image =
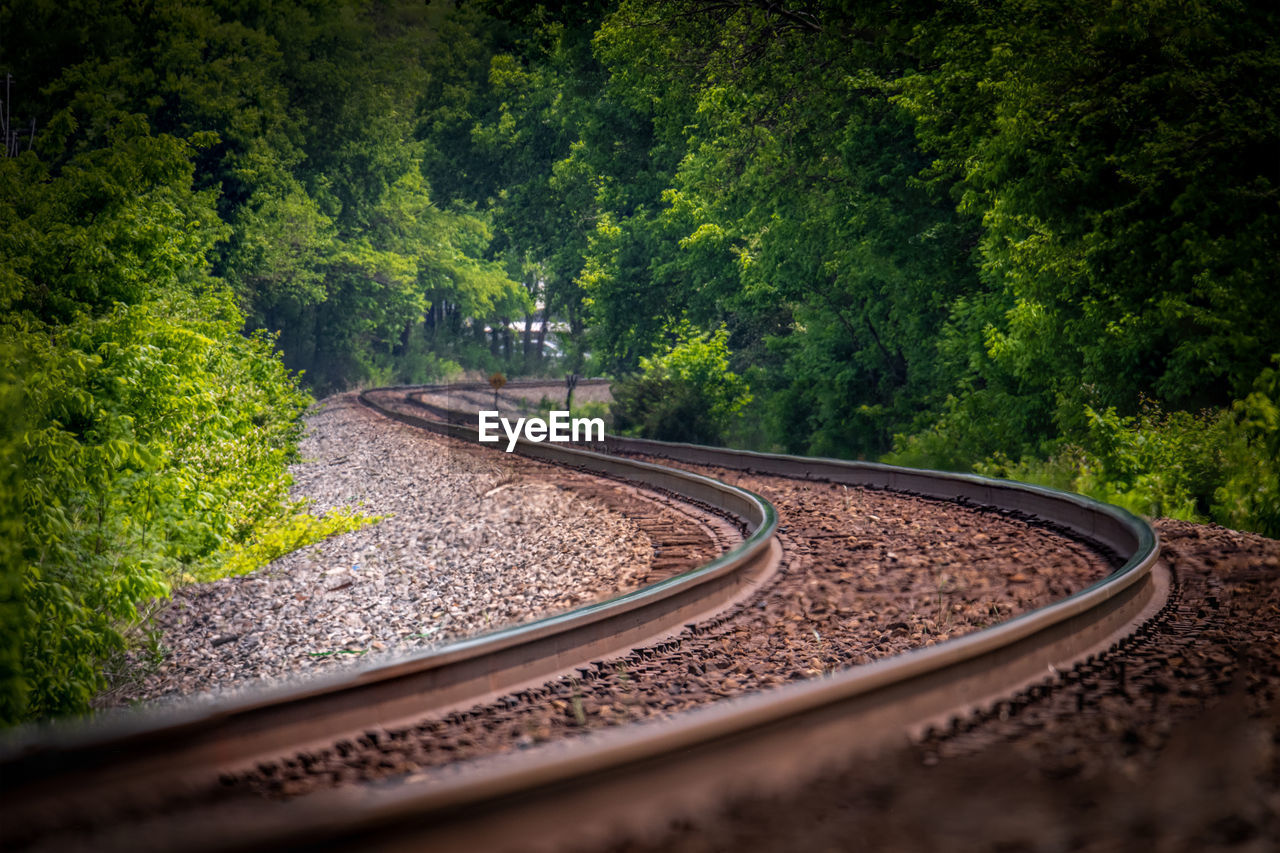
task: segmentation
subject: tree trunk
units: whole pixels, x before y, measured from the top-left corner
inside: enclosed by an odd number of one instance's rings
[[[567,394],[565,404],[565,410],[572,410],[572,403],[574,392],[580,378],[578,374],[574,373],[570,373],[566,377]]]
[[[541,320],[536,340],[536,348],[535,352],[536,360],[540,365],[543,359],[544,348],[549,320],[549,310],[545,305],[541,313]]]

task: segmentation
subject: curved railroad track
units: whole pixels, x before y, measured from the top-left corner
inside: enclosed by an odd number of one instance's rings
[[[1169,612],[1170,580],[1151,527],[1121,510],[1050,490],[968,476],[609,437],[605,454],[565,445],[521,443],[520,454],[632,482],[730,519],[743,531],[740,543],[711,563],[617,598],[379,667],[183,714],[159,714],[126,724],[20,732],[0,753],[4,795],[0,823],[13,842],[38,846],[91,838],[94,847],[226,849],[341,847],[461,849],[554,848],[605,842],[621,829],[641,834],[662,818],[707,807],[726,796],[782,790],[903,734],[953,730],[976,711],[1000,714],[1051,692],[1059,673],[1121,645]],[[1112,555],[1114,572],[1053,603],[972,633],[897,655],[887,635],[877,638],[887,655],[860,666],[798,672],[796,681],[669,715],[448,764],[444,772],[397,774],[394,760],[378,785],[339,787],[282,802],[209,794],[208,782],[219,773],[233,790],[255,785],[268,793],[293,793],[272,781],[343,737],[385,756],[411,723],[433,713],[461,724],[480,701],[500,707],[558,702],[582,717],[585,698],[539,687],[568,672],[575,692],[593,683],[629,681],[621,666],[637,666],[636,681],[659,655],[677,656],[698,682],[711,653],[690,638],[764,604],[751,597],[778,573],[780,565],[844,531],[780,529],[775,507],[750,490],[630,456],[659,459],[722,473],[734,468],[746,479],[812,483],[830,497],[848,486],[910,495],[922,507],[946,501],[1021,524],[1028,542],[1046,527]],[[473,438],[467,418],[420,399],[430,388],[370,390],[360,400],[390,418],[454,437]],[[69,813],[83,816],[80,835],[63,833]],[[507,394],[538,387],[513,385]]]

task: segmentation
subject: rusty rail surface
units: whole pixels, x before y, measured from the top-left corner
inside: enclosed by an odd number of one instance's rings
[[[285,803],[239,804],[151,822],[137,832],[102,839],[104,845],[137,848],[139,837],[161,848],[180,844],[193,850],[314,849],[550,850],[606,842],[621,832],[639,834],[734,795],[778,791],[911,732],[989,703],[1117,643],[1164,609],[1171,578],[1159,561],[1159,544],[1152,527],[1123,510],[1064,492],[984,478],[864,463],[744,452],[609,436],[606,449],[793,477],[894,489],[1026,513],[1054,523],[1119,555],[1125,563],[1107,578],[1063,600],[992,627],[956,639],[807,682],[791,684],[655,721],[487,758],[396,783],[338,789]],[[393,418],[451,435],[475,438],[459,416],[433,421],[377,407]],[[576,452],[562,445],[521,443],[520,451],[552,459],[566,453],[602,466],[626,460]],[[377,389],[382,394],[445,388]]]

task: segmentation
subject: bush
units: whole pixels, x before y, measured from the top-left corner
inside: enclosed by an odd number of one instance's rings
[[[973,467],[981,474],[1032,482],[1081,493],[1149,517],[1165,516],[1194,521],[1211,521],[1235,528],[1280,537],[1280,405],[1280,369],[1265,368],[1256,379],[1251,393],[1228,409],[1170,413],[1147,400],[1136,417],[1120,417],[1113,408],[1100,412],[1084,406],[1085,435],[1078,442],[1064,443],[1048,458],[1026,455],[1016,463],[997,453]],[[1272,359],[1280,367],[1280,355]]]
[[[1121,418],[1112,408],[1100,413],[1086,407],[1089,439],[1080,457],[1074,485],[1077,491],[1150,517],[1164,516],[1202,522],[1210,517],[1215,494],[1225,478],[1225,451],[1230,440],[1228,419],[1224,412],[1205,411],[1198,414],[1183,412],[1165,412],[1153,403],[1145,403],[1138,417]]]
[[[713,444],[720,442],[733,417],[752,400],[746,381],[729,370],[728,332],[723,328],[704,336],[683,322],[672,331],[677,342],[661,356],[641,359],[642,374],[617,382],[613,389],[614,402],[612,408],[615,429],[623,433],[661,440]]]
[[[1255,531],[1273,537],[1280,537],[1280,370],[1266,367],[1258,376],[1249,395],[1234,404],[1228,421],[1231,441],[1225,452],[1226,472],[1223,483],[1215,492],[1214,517],[1224,525]],[[1280,354],[1271,360],[1280,368]]]
[[[310,399],[298,389],[265,335],[242,336],[242,318],[226,285],[209,274],[208,255],[221,234],[213,194],[192,189],[191,147],[170,137],[152,135],[142,121],[130,120],[112,132],[107,148],[85,150],[55,172],[30,153],[0,160],[0,390],[5,413],[0,431],[0,629],[0,723],[83,712],[104,684],[103,663],[119,656],[144,620],[148,606],[197,565],[271,539],[273,529],[288,523],[286,466],[296,457],[300,415]]]

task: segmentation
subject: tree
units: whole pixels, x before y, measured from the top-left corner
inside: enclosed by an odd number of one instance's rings
[[[192,145],[154,132],[141,117],[131,117],[105,132],[105,146],[78,150],[56,172],[32,153],[0,161],[0,347],[9,357],[3,391],[23,417],[5,427],[0,455],[7,476],[19,469],[22,487],[3,505],[4,555],[22,561],[16,577],[10,561],[0,587],[0,610],[15,638],[1,666],[0,703],[7,721],[84,710],[103,682],[103,662],[122,651],[148,600],[165,595],[175,578],[228,547],[248,541],[279,516],[288,484],[284,473],[298,440],[297,417],[306,404],[264,338],[240,336],[241,317],[227,288],[209,273],[209,257],[223,232],[214,204],[215,192],[193,188]]]
[[[724,322],[735,330],[735,349],[751,353],[766,372],[772,430],[792,450],[861,455],[883,453],[895,432],[918,424],[943,400],[939,390],[955,373],[938,354],[938,341],[954,300],[977,285],[966,258],[973,228],[954,213],[945,195],[920,186],[915,176],[928,164],[909,115],[891,100],[893,79],[910,63],[905,34],[888,9],[874,6],[852,13],[786,10],[749,4],[683,2],[622,4],[602,29],[597,43],[615,76],[627,81],[634,97],[650,102],[658,141],[683,152],[656,221],[638,226],[657,247],[643,245],[649,276],[624,266],[627,241],[621,221],[598,239],[587,269],[601,271],[590,283],[593,301],[615,346],[631,328],[642,341],[650,338],[664,311],[687,311],[701,322]],[[628,288],[644,288],[643,299],[632,299]]]
[[[945,8],[917,31],[922,68],[902,78],[900,101],[916,116],[923,145],[939,153],[930,173],[934,181],[955,186],[961,209],[984,222],[979,251],[982,275],[999,299],[995,313],[973,341],[1001,371],[1037,395],[1055,419],[1041,427],[1077,435],[1085,427],[1084,406],[1135,413],[1140,394],[1177,408],[1221,406],[1242,395],[1276,346],[1277,310],[1267,270],[1279,255],[1276,98],[1280,69],[1274,9],[1258,3],[1151,4],[1138,8],[1039,0]]]

